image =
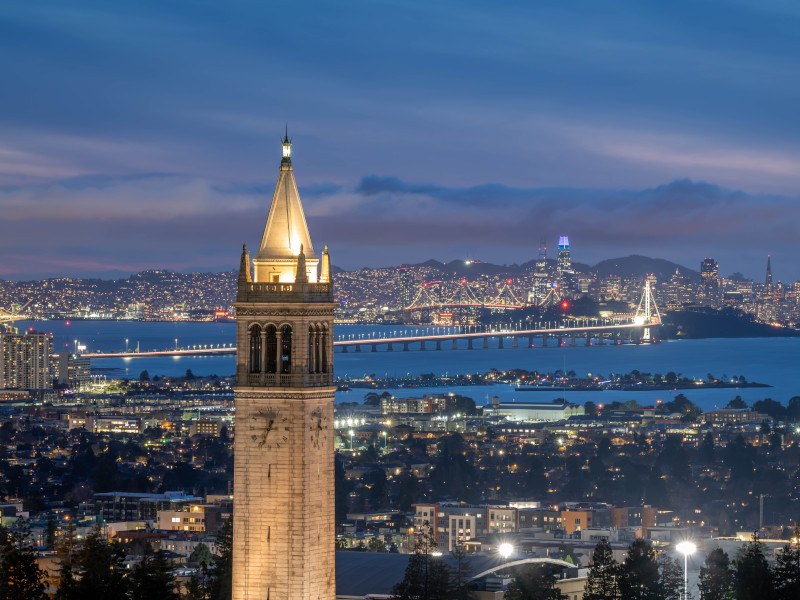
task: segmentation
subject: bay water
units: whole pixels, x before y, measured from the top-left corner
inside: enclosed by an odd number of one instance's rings
[[[473,351],[464,348],[435,350],[402,352],[397,344],[394,352],[386,352],[384,346],[374,353],[365,345],[360,353],[335,351],[335,371],[338,377],[361,378],[365,376],[413,376],[428,372],[438,376],[518,368],[543,372],[575,371],[579,376],[621,374],[635,370],[662,374],[672,371],[692,378],[705,379],[709,373],[719,378],[743,375],[749,380],[769,384],[771,388],[669,390],[665,391],[518,392],[508,385],[423,388],[390,390],[398,396],[418,396],[424,393],[451,391],[469,396],[481,405],[495,395],[506,401],[548,401],[559,396],[577,404],[590,400],[599,403],[634,400],[644,404],[670,400],[678,393],[683,393],[705,410],[723,406],[737,394],[750,403],[768,397],[785,404],[793,396],[800,396],[800,338],[739,338],[731,339],[672,340],[650,345],[604,345],[584,346],[580,339],[576,345],[540,347],[540,339],[534,339],[535,348],[520,347],[499,349],[495,340],[487,350],[478,343]],[[119,351],[138,347],[141,351],[200,345],[228,345],[234,342],[235,323],[73,320],[69,321],[20,321],[16,326],[53,333],[55,352],[73,350],[76,344],[85,345],[88,351]],[[181,376],[190,368],[195,375],[232,375],[234,368],[234,356],[126,358],[93,361],[93,371],[113,377],[135,378],[145,369],[151,375]],[[335,339],[362,339],[421,331],[433,332],[432,328],[389,325],[336,325]],[[337,392],[337,401],[361,401],[368,390],[357,388],[347,392]]]

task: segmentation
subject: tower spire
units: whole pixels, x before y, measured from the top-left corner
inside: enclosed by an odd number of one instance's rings
[[[329,251],[328,245],[325,245],[323,253],[321,258],[321,262],[320,283],[331,283],[331,273]]]
[[[285,135],[282,141],[282,155],[281,168],[286,167],[291,168],[291,141],[288,135],[288,122],[285,126]]]
[[[308,283],[308,278],[306,268],[306,262],[302,244],[301,244],[299,253],[297,259],[297,264],[295,278],[295,283]]]
[[[240,267],[238,281],[240,283],[251,283],[250,259],[247,251],[246,244],[243,244],[243,247],[240,262]]]
[[[299,251],[303,247],[308,270],[308,280],[312,283],[317,282],[317,270],[319,259],[315,253],[309,232],[291,162],[291,140],[288,136],[288,127],[282,142],[283,150],[279,174],[259,248],[254,257],[254,281],[259,282],[294,282]]]

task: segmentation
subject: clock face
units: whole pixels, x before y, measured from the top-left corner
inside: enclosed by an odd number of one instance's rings
[[[284,417],[278,410],[259,410],[256,414],[252,415],[252,421],[250,425],[251,435],[251,439],[258,442],[259,448],[268,448],[266,449],[280,448],[289,441],[288,434],[290,430],[287,417]]]
[[[309,429],[311,434],[311,441],[315,448],[319,448],[322,441],[325,437],[323,434],[329,427],[329,421],[328,416],[318,409],[312,412],[310,416],[311,418],[309,425]]]

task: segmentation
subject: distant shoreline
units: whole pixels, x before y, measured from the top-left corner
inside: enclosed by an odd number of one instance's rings
[[[626,392],[659,391],[695,390],[704,389],[734,389],[757,388],[771,388],[773,385],[756,382],[747,382],[745,383],[712,383],[694,384],[690,383],[682,384],[660,385],[647,384],[637,385],[589,386],[521,386],[515,387],[515,391],[524,392],[557,392],[561,391],[576,392],[594,392],[603,391]]]

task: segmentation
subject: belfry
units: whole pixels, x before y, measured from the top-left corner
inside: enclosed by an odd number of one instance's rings
[[[335,596],[335,518],[334,514],[333,347],[332,343],[334,300],[327,246],[322,257],[322,271],[309,234],[291,163],[291,142],[287,134],[283,141],[283,152],[278,179],[259,248],[251,262],[246,247],[242,252],[236,302],[237,339],[235,405],[233,551],[232,600],[333,600]]]

